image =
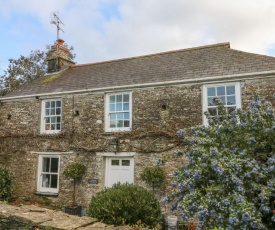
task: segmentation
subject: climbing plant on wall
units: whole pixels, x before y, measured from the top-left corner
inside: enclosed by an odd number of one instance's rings
[[[5,167],[1,165],[0,166],[0,199],[7,200],[12,196],[13,189],[12,188],[13,180],[12,175],[10,171],[10,170]]]

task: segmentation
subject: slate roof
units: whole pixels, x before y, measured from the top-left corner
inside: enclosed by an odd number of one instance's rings
[[[129,58],[96,63],[85,64],[81,65],[77,64],[72,66],[68,69],[56,75],[48,75],[36,80],[5,96],[6,97],[14,97],[32,95],[48,94],[81,90],[136,85],[150,83],[154,83],[172,81],[213,77],[260,72],[275,70],[275,57],[268,56],[249,53],[231,49],[229,42],[211,45],[179,50]]]

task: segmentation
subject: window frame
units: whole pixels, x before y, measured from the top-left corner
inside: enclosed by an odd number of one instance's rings
[[[43,134],[53,134],[60,133],[62,128],[62,118],[63,106],[62,99],[60,98],[56,98],[52,99],[46,99],[42,100],[41,105],[41,116],[40,133]],[[60,101],[61,105],[60,110],[60,129],[58,130],[46,130],[45,126],[46,124],[46,102],[51,102],[54,101]]]
[[[105,96],[105,132],[115,132],[126,131],[130,131],[132,127],[132,92],[127,91],[129,92],[124,92],[106,93]],[[129,127],[125,127],[113,128],[110,127],[110,123],[111,121],[110,116],[111,112],[109,107],[110,105],[110,97],[112,96],[121,95],[125,95],[128,94],[129,96],[129,111],[128,109],[129,115]],[[123,112],[123,111],[124,110],[120,111]],[[117,113],[119,113],[118,111]]]
[[[44,153],[46,154],[39,154],[38,159],[37,177],[37,192],[48,193],[50,193],[55,194],[59,192],[59,188],[60,172],[60,155],[58,154],[53,154],[47,153],[49,154]],[[58,169],[57,173],[49,172],[49,174],[53,175],[57,175],[57,188],[47,188],[42,186],[43,174],[42,167],[43,169],[43,159],[45,159],[46,158],[57,158],[58,160]]]
[[[209,106],[208,105],[208,100],[207,89],[211,87],[219,87],[224,86],[222,87],[231,86],[235,86],[235,95],[236,105],[235,103],[236,109],[241,108],[241,86],[240,82],[233,82],[231,83],[218,83],[203,85],[203,105],[203,123],[204,125],[208,125],[208,120],[205,115],[204,113],[207,111],[208,111]],[[228,107],[230,107],[229,105]]]

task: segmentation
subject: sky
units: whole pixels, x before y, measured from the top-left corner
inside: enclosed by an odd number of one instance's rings
[[[9,58],[17,59],[21,55],[28,56],[32,50],[46,50],[46,46],[54,43],[57,37],[56,26],[50,23],[52,12],[57,13],[62,22],[61,27],[65,32],[60,32],[60,36],[69,46],[73,46],[76,54],[75,63],[83,64],[110,60],[194,47],[226,42],[230,42],[231,48],[254,53],[275,56],[275,0],[269,0],[42,0],[1,0],[0,9],[0,75],[7,67]]]

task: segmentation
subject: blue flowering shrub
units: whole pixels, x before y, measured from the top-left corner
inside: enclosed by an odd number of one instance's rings
[[[246,110],[239,109],[231,112],[228,114],[219,102],[218,108],[221,115],[215,117],[211,117],[207,114],[209,122],[209,126],[199,126],[194,128],[181,130],[176,133],[187,144],[186,153],[175,151],[175,155],[179,157],[183,156],[187,156],[189,160],[188,164],[180,168],[174,172],[174,180],[171,185],[176,188],[173,194],[163,199],[164,202],[170,202],[171,207],[179,211],[182,215],[182,219],[187,221],[197,214],[199,218],[199,225],[196,230],[206,227],[209,229],[275,229],[275,118],[274,111],[270,103],[255,96],[253,100]]]

